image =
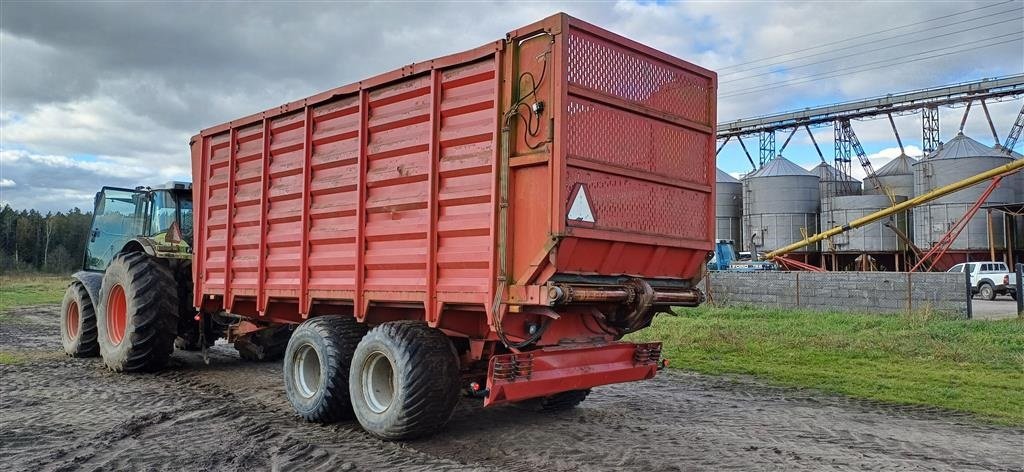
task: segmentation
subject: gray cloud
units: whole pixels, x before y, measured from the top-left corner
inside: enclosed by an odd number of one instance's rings
[[[163,3],[5,2],[0,20],[0,129],[0,182],[0,200],[48,209],[90,205],[90,196],[100,184],[152,184],[188,175],[188,137],[203,128],[411,63],[474,47],[503,36],[507,31],[560,10],[713,69],[984,5],[980,3],[876,3],[865,5],[854,3],[619,3],[387,3],[378,5],[347,3]],[[1020,42],[947,61],[904,64],[893,68],[721,100],[720,118],[736,118],[847,98],[855,98],[979,77],[1024,71]],[[723,94],[909,52],[895,48],[872,55],[754,78],[723,88]],[[1022,29],[1012,22],[995,29],[979,30],[947,38],[931,48]],[[988,10],[1005,10],[1019,3]]]

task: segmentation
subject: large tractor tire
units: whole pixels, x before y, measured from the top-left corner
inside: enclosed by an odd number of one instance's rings
[[[61,338],[64,350],[71,357],[94,357],[99,355],[99,346],[97,340],[97,333],[96,316],[93,304],[84,285],[76,280],[67,289],[61,307]]]
[[[177,328],[178,304],[174,275],[167,266],[141,252],[120,253],[112,260],[103,277],[101,292],[101,301],[97,314],[98,337],[101,356],[109,369],[116,372],[154,371],[164,367],[173,351]]]
[[[444,333],[417,321],[397,321],[380,324],[370,331],[358,345],[352,361],[349,376],[349,391],[355,416],[366,431],[377,437],[388,440],[401,440],[414,438],[436,432],[448,422],[460,397],[460,374],[457,353],[452,343]]]
[[[262,329],[235,340],[233,344],[241,359],[256,362],[268,362],[280,360],[284,357],[288,344],[293,332],[291,325],[282,325]]]
[[[305,321],[294,330],[288,343],[283,368],[286,395],[299,416],[308,421],[325,423],[353,418],[353,412],[349,394],[349,375],[352,358],[358,344],[367,332],[367,327],[350,316],[318,316]]]

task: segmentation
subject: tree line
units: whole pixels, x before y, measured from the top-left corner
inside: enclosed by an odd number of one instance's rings
[[[69,211],[43,214],[35,210],[16,210],[5,204],[0,213],[0,270],[5,273],[35,271],[53,273],[67,273],[80,269],[84,258],[85,248],[92,216],[92,212],[82,212],[78,207]]]

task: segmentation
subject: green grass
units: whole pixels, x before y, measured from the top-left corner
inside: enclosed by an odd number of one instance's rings
[[[708,307],[681,311],[678,317],[659,316],[650,328],[629,336],[633,340],[660,340],[671,367],[711,374],[749,374],[779,385],[813,388],[854,397],[904,404],[925,405],[972,413],[997,423],[1017,425],[1024,424],[1024,321],[1017,319],[994,321],[958,320],[927,315],[901,316],[879,316],[787,310],[768,310]]]
[[[61,302],[70,277],[64,276],[29,274],[0,275],[0,316],[13,308],[57,303]]]
[[[5,352],[0,352],[0,365],[15,365],[23,363],[25,360],[23,357],[13,354]]]

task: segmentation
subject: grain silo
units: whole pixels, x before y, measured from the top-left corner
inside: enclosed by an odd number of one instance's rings
[[[809,235],[816,233],[819,225],[817,212],[820,204],[820,193],[818,177],[780,155],[768,162],[760,169],[743,178],[743,247],[750,251],[764,252],[779,248],[804,238],[804,234]],[[809,254],[818,252],[815,244],[793,252],[803,255],[806,262]]]
[[[1012,254],[1012,262],[1024,262],[1024,215],[1007,215],[1007,219],[1015,224],[1008,225],[1008,235],[1011,241],[1015,242]],[[1017,177],[1016,190],[1015,203],[1024,203],[1024,171],[1019,171],[1013,177]],[[1006,148],[998,147],[997,151],[1004,154],[1008,154],[1014,160],[1024,159],[1024,155],[1012,150],[1007,153]]]
[[[893,195],[899,196],[914,197],[914,182],[913,165],[918,161],[904,154],[902,154],[875,171],[874,175],[882,186],[889,189]],[[876,189],[870,179],[864,183],[864,194],[869,195],[884,195],[880,189]]]
[[[812,168],[810,172],[819,178],[820,195],[823,200],[831,196],[858,195],[862,194],[862,185],[860,181],[849,175],[824,162],[820,162],[816,167]]]
[[[889,218],[882,219],[861,227],[849,230],[832,237],[822,243],[822,255],[828,268],[835,270],[849,269],[862,270],[866,264],[856,264],[855,261],[873,261],[869,270],[906,270],[906,261],[903,255],[908,247],[898,234],[906,235],[910,224],[906,213],[902,212]],[[832,197],[830,208],[821,213],[821,230],[844,225],[854,220],[887,208],[892,205],[888,195],[852,195]],[[896,196],[897,203],[907,200],[907,196]]]
[[[742,222],[742,197],[743,189],[740,181],[720,169],[716,169],[716,239],[725,239],[732,240],[739,246],[742,236],[741,226]]]
[[[933,153],[914,164],[915,196],[1011,162],[1011,158],[960,133]],[[989,185],[988,181],[942,197],[916,208],[913,215],[915,244],[924,251],[938,242],[965,214],[975,203]],[[946,256],[937,267],[942,268],[967,260],[989,260],[990,234],[985,213],[979,210],[949,248]],[[1019,182],[1007,177],[985,202],[989,204],[1014,202]],[[990,244],[996,248],[997,258],[1006,250],[1003,220],[993,219]]]

